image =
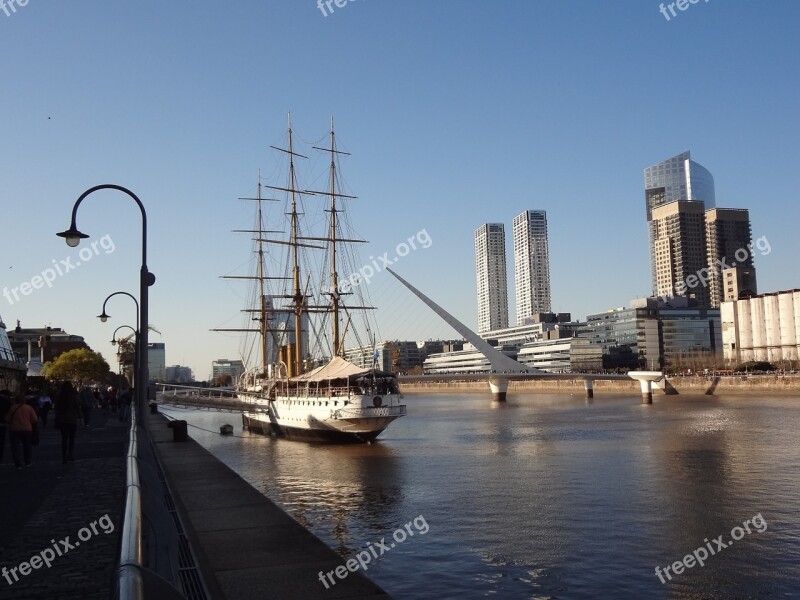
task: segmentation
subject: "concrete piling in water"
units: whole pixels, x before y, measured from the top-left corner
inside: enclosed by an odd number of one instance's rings
[[[647,405],[652,404],[652,384],[664,378],[663,373],[651,371],[630,371],[627,376],[639,381],[642,397],[642,404]]]
[[[584,379],[584,387],[587,399],[592,399],[593,397],[593,380],[589,379]]]
[[[640,383],[642,395],[642,404],[652,404],[652,382],[647,380],[641,380]]]
[[[496,402],[506,402],[507,391],[509,383],[508,379],[498,378],[489,378],[489,384],[492,395],[492,400]]]

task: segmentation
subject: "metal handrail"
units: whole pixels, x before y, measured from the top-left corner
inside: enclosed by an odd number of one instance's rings
[[[144,582],[142,572],[142,503],[138,464],[137,415],[136,407],[132,405],[131,409],[131,427],[129,437],[129,446],[126,458],[126,499],[121,538],[120,561],[117,571],[117,597],[121,600],[144,600]]]

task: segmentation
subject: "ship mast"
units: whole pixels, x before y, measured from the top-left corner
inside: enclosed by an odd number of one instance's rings
[[[330,214],[331,264],[331,287],[332,309],[332,324],[333,356],[339,356],[342,351],[339,333],[339,295],[336,246],[337,216],[335,179],[336,175],[335,154],[335,138],[333,117],[331,117],[330,146],[331,159],[330,168]]]
[[[239,233],[255,234],[257,262],[256,274],[252,276],[228,275],[220,278],[231,279],[256,280],[259,299],[256,309],[247,309],[243,311],[260,315],[251,319],[260,323],[258,329],[250,328],[215,328],[210,331],[225,332],[251,332],[260,334],[261,371],[262,375],[266,374],[269,361],[268,336],[275,333],[269,326],[271,308],[268,306],[265,282],[272,279],[281,280],[285,277],[266,276],[264,243],[270,241],[263,239],[264,234],[273,233],[281,233],[280,231],[266,230],[264,226],[264,218],[263,201],[278,202],[273,198],[264,198],[263,193],[263,186],[261,180],[261,173],[259,169],[258,178],[257,193],[256,197],[239,197],[240,200],[256,201],[257,205],[256,220],[256,229],[237,229],[232,232]]]
[[[293,294],[292,303],[294,310],[295,352],[294,357],[295,368],[294,372],[299,375],[303,372],[302,321],[302,315],[305,302],[305,297],[300,286],[299,252],[298,233],[298,218],[296,198],[296,183],[294,165],[294,158],[291,121],[290,114],[288,118],[289,172],[290,177],[289,184],[291,199],[291,223],[290,242],[292,249],[293,271]]]
[[[259,168],[258,194],[257,192],[257,221],[259,234],[257,244],[257,256],[258,260],[257,275],[259,287],[260,313],[261,357],[261,374],[267,374],[268,350],[268,316],[265,289],[265,281],[264,256],[262,234],[263,230],[262,195],[261,173]]]
[[[342,194],[337,191],[336,177],[337,173],[336,164],[336,155],[349,155],[351,154],[336,149],[334,120],[331,116],[330,141],[330,148],[313,147],[324,152],[329,152],[331,156],[330,169],[330,186],[327,194],[330,198],[330,208],[325,212],[330,212],[330,226],[328,238],[304,238],[328,242],[330,251],[330,274],[331,286],[329,294],[331,298],[330,310],[332,323],[332,356],[340,356],[344,354],[343,335],[340,334],[340,312],[342,308],[346,308],[341,302],[341,295],[338,282],[337,247],[337,242],[358,243],[363,243],[365,240],[337,238],[338,228],[337,214],[342,211],[337,209],[337,198],[355,199],[355,196]],[[358,309],[370,309],[373,307],[350,307]]]

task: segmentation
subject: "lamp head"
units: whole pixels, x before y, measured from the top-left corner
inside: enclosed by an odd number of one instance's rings
[[[71,247],[75,247],[79,245],[81,239],[85,239],[89,237],[88,235],[81,232],[77,229],[74,222],[69,229],[62,232],[56,233],[57,236],[65,238],[67,245]]]
[[[100,315],[98,315],[98,317],[101,321],[102,322],[107,322],[110,316],[105,313],[105,311],[102,311],[104,312]]]

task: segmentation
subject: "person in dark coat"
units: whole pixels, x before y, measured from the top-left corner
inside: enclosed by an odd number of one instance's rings
[[[25,467],[30,467],[32,463],[32,438],[34,429],[37,425],[38,418],[34,409],[25,402],[25,397],[21,395],[16,398],[15,404],[9,410],[5,417],[8,427],[13,459],[17,469],[22,469],[24,460]]]
[[[5,441],[7,430],[7,425],[5,421],[5,416],[11,407],[11,394],[6,390],[2,390],[0,393],[0,464],[2,464],[3,460],[6,443]]]
[[[55,421],[56,427],[60,429],[61,433],[62,462],[74,461],[74,446],[78,420],[81,415],[81,410],[77,392],[69,380],[62,383],[62,384],[55,403]]]

